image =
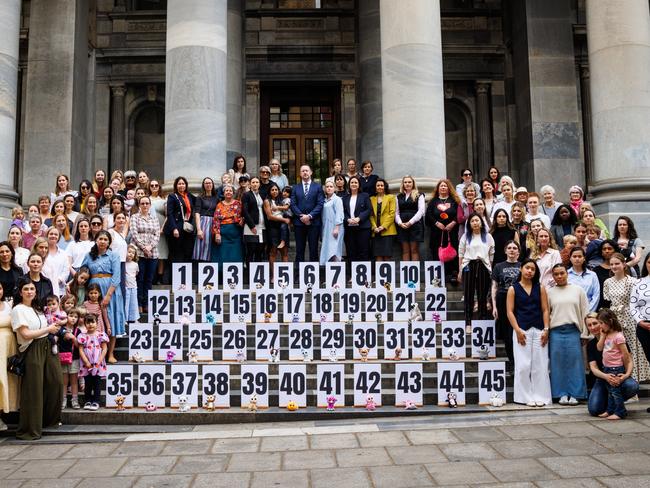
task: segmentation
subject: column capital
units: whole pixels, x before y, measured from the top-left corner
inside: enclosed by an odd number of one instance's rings
[[[246,94],[249,95],[253,95],[258,96],[260,92],[260,85],[259,81],[246,81]]]
[[[477,95],[480,94],[488,94],[491,86],[491,81],[480,80],[476,80],[475,87]]]
[[[355,80],[342,80],[341,83],[341,92],[343,95],[348,94],[354,93],[356,89],[356,84]]]
[[[111,84],[110,86],[112,95],[115,97],[124,97],[126,93],[126,86],[123,84]]]

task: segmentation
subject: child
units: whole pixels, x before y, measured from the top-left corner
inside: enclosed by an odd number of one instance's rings
[[[124,202],[124,209],[127,216],[131,216],[131,209],[134,207],[135,203],[135,193],[136,193],[135,189],[130,189],[126,192],[126,196]]]
[[[23,208],[19,206],[17,206],[12,209],[12,219],[11,226],[15,226],[19,228],[24,231],[29,230],[29,223],[25,221],[25,214]]]
[[[80,361],[77,338],[81,331],[78,326],[79,320],[79,309],[73,308],[68,313],[68,317],[65,334],[61,342],[59,356],[63,377],[63,396],[62,409],[65,409],[67,405],[67,392],[69,386],[72,396],[71,403],[72,409],[79,409],[80,405],[78,399],[78,374],[80,367]]]
[[[111,334],[106,308],[101,305],[102,298],[100,286],[96,284],[89,284],[86,290],[86,301],[84,301],[83,306],[86,310],[88,314],[94,314],[97,318],[97,326],[100,333],[105,333],[109,335]]]
[[[603,263],[603,259],[599,251],[600,245],[603,241],[600,237],[601,230],[596,226],[592,224],[587,226],[586,232],[588,244],[586,249],[587,267],[593,269]]]
[[[566,267],[570,267],[571,264],[569,256],[570,252],[578,243],[577,238],[573,235],[570,234],[563,237],[563,242],[564,248],[560,251],[560,255],[562,260],[562,264]]]
[[[282,212],[282,217],[290,219],[293,215],[290,209],[292,188],[289,186],[287,186],[282,189],[282,205],[277,207],[278,210]],[[280,228],[281,243],[276,248],[281,249],[286,245],[288,245],[290,237],[289,234],[289,224],[281,223]]]
[[[61,300],[61,307],[66,314],[70,314],[68,313],[77,306],[77,297],[71,294],[65,294]]]
[[[80,333],[77,339],[80,358],[80,365],[79,376],[85,378],[86,385],[85,392],[85,401],[84,409],[94,411],[99,409],[101,378],[106,377],[106,365],[105,358],[107,351],[107,344],[109,340],[106,334],[98,330],[98,316],[92,313],[88,313],[84,318],[87,333]]]
[[[601,329],[601,333],[597,345],[597,350],[602,351],[603,373],[617,377],[621,377],[625,375],[626,371],[625,365],[630,363],[630,358],[622,328],[615,314],[609,309],[601,309],[598,314],[598,319]],[[625,406],[623,394],[620,385],[614,386],[607,382],[608,395],[607,410],[598,416],[612,420],[624,419],[627,413]]]
[[[85,300],[86,292],[85,286],[90,278],[90,271],[88,267],[82,266],[78,271],[74,278],[69,282],[67,287],[70,293],[76,297],[77,303],[81,303]]]
[[[125,298],[126,320],[127,323],[132,323],[139,320],[139,314],[137,296],[137,282],[136,280],[139,269],[138,262],[137,250],[136,246],[131,244],[127,249],[127,259],[125,265],[125,279],[126,293]]]
[[[53,294],[46,297],[46,306],[45,315],[48,325],[56,325],[62,327],[57,334],[48,334],[48,339],[51,345],[51,351],[53,355],[59,355],[59,342],[65,334],[65,326],[67,323],[67,315],[64,311],[60,310],[60,305],[59,298]]]

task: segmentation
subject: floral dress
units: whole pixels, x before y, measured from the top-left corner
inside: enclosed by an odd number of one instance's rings
[[[105,342],[109,342],[108,336],[104,333],[97,332],[91,335],[86,333],[82,333],[77,337],[78,342],[83,348],[84,353],[91,364],[91,368],[87,368],[81,359],[79,374],[80,377],[91,376],[95,376],[106,377],[106,363],[104,359],[99,364],[99,360],[102,350],[101,344]]]
[[[630,276],[624,278],[619,280],[614,277],[609,278],[604,282],[603,291],[604,299],[611,302],[610,308],[616,315],[620,323],[623,328],[623,332],[633,360],[633,376],[639,381],[643,381],[650,378],[650,366],[646,358],[642,348],[636,336],[636,323],[631,314],[629,306],[631,293],[634,286],[638,280]]]

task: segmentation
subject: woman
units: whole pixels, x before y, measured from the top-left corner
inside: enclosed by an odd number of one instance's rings
[[[527,236],[529,229],[529,225],[526,221],[526,209],[525,205],[519,202],[515,202],[511,208],[511,221],[513,226],[518,233],[520,242],[526,242]]]
[[[346,164],[347,170],[347,172],[345,176],[348,181],[351,177],[355,176],[359,176],[359,174],[356,161],[354,158],[349,158]]]
[[[485,201],[481,198],[476,198],[473,203],[473,208],[474,212],[478,214],[481,218],[486,228],[489,229],[491,224],[489,217],[489,214],[486,209]]]
[[[499,183],[501,176],[500,172],[496,166],[490,166],[488,173],[488,177],[481,181],[486,181],[490,183],[492,187],[493,194],[496,196],[500,194],[499,187]],[[484,187],[482,182],[481,184],[482,190],[485,191]]]
[[[580,207],[584,201],[584,192],[582,188],[577,185],[573,185],[569,190],[569,194],[570,200],[569,205],[573,212],[576,217],[580,214]]]
[[[276,183],[272,182],[269,188],[267,197],[264,201],[263,207],[266,218],[268,241],[270,249],[269,256],[269,261],[272,274],[278,251],[280,252],[281,260],[288,263],[288,251],[290,218],[284,216],[282,208],[284,208],[280,189]],[[323,241],[323,246],[325,245],[325,241]]]
[[[114,217],[116,213],[122,213],[127,214],[125,207],[124,198],[120,195],[114,195],[111,199],[109,205],[110,213],[104,217],[104,230],[112,229],[114,226]]]
[[[135,245],[137,249],[139,271],[137,276],[138,292],[138,301],[140,313],[147,313],[148,293],[152,288],[154,276],[156,271],[159,252],[160,227],[158,218],[151,213],[151,197],[146,196],[139,199],[139,212],[131,216],[130,220],[131,240],[131,244]]]
[[[488,216],[492,215],[493,208],[497,202],[497,198],[494,189],[493,183],[487,179],[481,180],[481,194],[486,206],[486,213]]]
[[[212,219],[217,203],[217,195],[214,182],[210,177],[203,178],[201,194],[196,199],[195,214],[195,227],[197,230],[197,236],[194,247],[192,258],[195,261],[200,261],[207,262],[211,261],[212,235]]]
[[[552,221],[557,210],[563,203],[555,201],[555,189],[549,185],[545,185],[540,188],[540,192],[542,196],[543,202],[541,206],[542,211],[548,216],[551,221]]]
[[[250,177],[247,175],[243,175],[239,177],[239,188],[237,188],[235,195],[236,199],[241,202],[244,194],[250,190]]]
[[[191,261],[193,251],[195,235],[195,231],[192,217],[194,213],[195,205],[195,198],[189,191],[189,187],[186,177],[180,176],[174,180],[173,191],[167,198],[167,217],[165,226],[163,231],[167,237],[169,247],[170,261],[174,263],[185,263]]]
[[[449,244],[458,251],[458,233],[455,229],[463,218],[460,208],[460,199],[454,190],[449,180],[443,178],[437,184],[426,210],[426,223],[430,229],[430,243],[432,259],[436,261],[440,260],[439,255],[439,249],[446,248]],[[445,274],[452,284],[456,285],[458,271],[456,259],[451,259],[444,263]],[[404,251],[402,260],[409,260],[404,258]],[[399,194],[398,196],[398,207],[399,205]]]
[[[44,262],[42,255],[35,252],[30,254],[27,262],[28,270],[26,275],[35,285],[37,294],[36,298],[40,304],[44,305],[47,297],[54,294],[51,281],[41,273]],[[43,242],[47,245],[47,243],[43,238]]]
[[[616,315],[619,322],[623,328],[623,332],[634,363],[633,374],[634,378],[640,382],[650,378],[650,367],[636,335],[637,324],[631,313],[630,307],[632,291],[639,280],[628,275],[624,256],[620,253],[614,253],[610,258],[609,262],[613,276],[605,280],[603,287],[603,297],[611,303],[610,308]]]
[[[478,195],[480,191],[480,188],[478,184],[472,181],[473,175],[472,171],[468,168],[464,168],[461,172],[461,182],[456,186],[455,190],[458,195],[463,195],[463,191],[465,186],[471,185],[475,191],[475,195]]]
[[[350,192],[342,198],[344,217],[344,236],[346,248],[346,256],[349,263],[360,261],[366,261],[370,259],[370,249],[371,229],[370,216],[372,212],[369,195],[361,190],[362,182],[361,177],[351,177],[348,183]]]
[[[109,186],[112,186],[116,194],[120,191],[124,189],[124,183],[125,179],[123,170],[117,169],[113,171],[109,180]],[[119,183],[116,187],[115,185],[116,180]]]
[[[493,219],[495,214],[497,210],[502,209],[506,210],[510,218],[512,218],[511,209],[515,202],[513,195],[513,186],[509,183],[504,182],[500,184],[502,200],[498,201],[493,205],[492,210],[491,218]]]
[[[103,190],[106,185],[106,175],[104,171],[98,168],[95,173],[92,185],[92,190],[98,200],[103,194]]]
[[[56,228],[51,227],[46,234],[48,249],[42,271],[42,274],[50,280],[52,284],[55,296],[62,297],[65,293],[65,288],[70,272],[69,260],[68,256],[58,245],[60,234]]]
[[[69,221],[69,225],[71,229],[72,226],[78,217],[80,213],[75,211],[75,207],[77,206],[77,200],[75,196],[69,194],[64,197],[63,201],[64,203],[64,213]]]
[[[342,162],[339,158],[335,158],[332,163],[330,176],[326,178],[325,182],[332,181],[334,184],[334,180],[335,176],[340,174],[344,176],[343,173]]]
[[[540,282],[544,288],[552,288],[555,284],[552,274],[553,267],[557,264],[561,264],[561,257],[550,231],[546,229],[540,229],[537,234],[535,245],[530,254],[530,258],[534,260],[538,267],[540,275]]]
[[[14,261],[16,265],[24,271],[26,270],[26,265],[30,252],[30,251],[22,246],[22,241],[23,233],[21,229],[12,225],[9,230],[7,240],[11,246],[14,252]],[[6,296],[13,296],[13,292],[9,292]]]
[[[148,195],[148,190],[144,188],[140,187],[137,187],[135,191],[135,204],[133,208],[131,210],[131,215],[137,212],[137,203],[139,200],[141,198]]]
[[[9,294],[5,295],[4,284],[0,281],[0,363],[3,367],[0,367],[0,413],[6,413],[18,411],[19,378],[13,374],[9,374],[6,368],[7,359],[17,353],[17,348],[16,339],[11,327],[11,302],[5,299],[13,296]],[[8,430],[6,424],[0,419],[0,431]]]
[[[246,165],[246,161],[243,155],[240,154],[235,156],[232,166],[229,172],[231,175],[231,180],[237,189],[240,185],[239,180],[241,176],[245,176],[249,178],[251,177],[247,172]]]
[[[18,279],[23,276],[23,272],[20,267],[15,264],[15,252],[13,247],[8,241],[0,242],[0,284],[5,292],[4,297],[8,298],[14,295]]]
[[[235,190],[232,185],[224,185],[224,199],[217,204],[213,220],[213,231],[215,246],[212,250],[212,258],[213,262],[223,263],[230,262],[243,262],[242,243],[242,229],[243,223],[241,202],[234,198]]]
[[[510,363],[510,371],[514,363],[513,350],[513,338],[512,329],[508,320],[506,302],[507,304],[507,295],[509,288],[515,284],[519,277],[521,266],[519,261],[520,253],[520,247],[518,243],[512,239],[506,242],[502,251],[506,256],[506,260],[494,264],[491,276],[492,282],[491,293],[493,318],[496,320],[496,328],[497,338],[504,341],[507,356]]]
[[[92,195],[87,196],[82,205],[82,210],[80,214],[86,217],[90,217],[93,215],[97,214],[99,208],[98,203],[98,198],[94,194],[90,194]]]
[[[369,160],[367,160],[362,162],[362,171],[360,176],[361,186],[361,192],[368,194],[370,196],[374,196],[376,193],[376,183],[378,179],[377,175],[373,173],[374,168],[372,162]]]
[[[341,261],[343,252],[344,228],[345,213],[342,199],[335,194],[335,189],[333,181],[326,181],[324,188],[325,198],[321,217],[322,221],[321,234],[321,249],[319,261],[322,266],[331,261],[337,262]]]
[[[524,246],[526,256],[524,257],[529,257],[533,250],[536,246],[537,235],[540,229],[547,229],[541,220],[535,219],[529,223],[529,231],[524,242],[525,242],[525,248]]]
[[[586,251],[589,242],[587,238],[587,224],[579,220],[574,227],[574,235],[576,238],[576,246],[580,247]]]
[[[149,190],[151,205],[151,213],[156,216],[159,222],[160,236],[158,243],[158,256],[156,276],[154,278],[154,283],[158,283],[162,281],[165,263],[168,258],[169,252],[168,244],[166,236],[161,232],[166,219],[166,199],[162,193],[162,189],[158,180],[152,179],[149,184]]]
[[[138,179],[137,187],[140,188],[144,189],[146,192],[148,189],[150,180],[148,174],[143,170],[138,173],[137,179]]]
[[[633,320],[636,324],[636,335],[645,355],[646,361],[650,361],[650,310],[647,305],[650,299],[650,254],[648,254],[645,259],[642,270],[642,277],[634,286],[630,298],[630,313]]]
[[[58,199],[60,200],[55,201],[52,207],[52,210],[49,218],[48,218],[42,223],[48,228],[53,225],[54,218],[56,215],[60,215],[64,214],[65,206],[62,199]]]
[[[465,232],[465,225],[466,220],[470,214],[474,213],[474,201],[477,197],[477,193],[473,185],[467,185],[462,188],[461,209],[463,217],[459,222],[459,232],[459,239]]]
[[[586,294],[580,286],[569,283],[567,269],[561,264],[556,264],[552,269],[552,275],[555,282],[555,286],[547,290],[550,315],[549,355],[552,398],[559,398],[560,405],[577,405],[579,399],[585,399],[587,395],[581,339],[589,339],[589,333],[586,328],[584,319],[589,311]]]
[[[36,440],[42,436],[42,428],[59,425],[61,418],[61,399],[63,395],[62,374],[58,356],[51,353],[51,345],[47,338],[47,334],[58,334],[60,327],[54,324],[49,326],[36,297],[36,287],[30,279],[25,277],[19,280],[15,305],[11,313],[12,328],[16,334],[19,350],[26,353],[25,364],[25,373],[21,381],[19,425],[15,435],[22,440]]]
[[[545,288],[539,283],[540,273],[534,259],[525,259],[522,264],[519,281],[508,289],[507,300],[507,313],[509,321],[513,329],[513,349],[515,370],[513,390],[515,403],[525,404],[531,407],[539,407],[552,403],[550,379],[548,372],[549,361],[548,357],[549,319],[548,302]]]
[[[495,212],[490,230],[492,236],[495,244],[494,265],[504,262],[507,258],[506,251],[506,243],[513,241],[519,244],[519,234],[514,228],[510,222],[508,212],[504,209],[500,209]]]
[[[65,251],[67,247],[72,241],[70,230],[70,223],[67,217],[62,214],[58,214],[60,215],[55,216],[53,222],[53,226],[58,230],[60,235],[60,239],[58,244],[61,249]]]
[[[426,210],[424,194],[420,193],[417,188],[414,178],[409,175],[405,175],[402,179],[400,190],[396,198],[397,203],[396,208],[395,221],[397,225],[398,239],[401,245],[403,261],[419,261],[420,257],[419,250],[420,243],[424,241],[424,231],[423,218]]]
[[[340,174],[334,175],[335,193],[339,198],[343,198],[344,195],[348,193],[347,182],[347,176]]]
[[[372,211],[370,218],[372,233],[372,243],[373,255],[377,261],[387,261],[392,260],[393,252],[393,245],[397,230],[395,223],[396,201],[395,196],[390,194],[388,184],[386,180],[379,178],[375,185],[375,195],[370,197]]]
[[[90,222],[86,217],[81,217],[78,222],[73,241],[68,245],[66,249],[72,274],[76,274],[75,270],[81,267],[81,263],[92,247],[94,243],[90,236]]]
[[[628,216],[620,216],[616,222],[614,233],[614,239],[617,243],[621,253],[626,258],[626,265],[632,275],[636,277],[640,276],[640,271],[638,265],[642,257],[645,247],[643,241],[639,238],[633,222]]]
[[[598,309],[603,308],[608,308],[610,305],[609,301],[605,299],[603,294],[605,281],[611,276],[611,272],[610,259],[618,250],[616,243],[612,239],[602,241],[599,247],[598,252],[601,262],[600,264],[592,268],[592,269],[598,278],[601,292],[598,307]]]
[[[90,218],[90,238],[94,241],[99,232],[99,231],[103,230],[103,218],[99,215],[95,215]]]
[[[569,258],[571,266],[568,270],[568,282],[578,286],[585,292],[587,299],[589,312],[594,312],[598,309],[598,305],[600,298],[600,286],[598,278],[594,272],[586,268],[586,255],[584,249],[580,247],[574,247],[569,254]]]
[[[589,202],[583,202],[580,208],[580,214],[579,219],[586,225],[594,225],[600,229],[600,239],[607,239],[611,238],[610,232],[605,224],[601,219],[596,217],[595,213]]]
[[[561,250],[563,247],[563,239],[565,235],[569,235],[573,233],[573,228],[577,221],[577,217],[570,206],[564,204],[559,206],[551,222],[551,231],[556,242]]]
[[[488,318],[487,299],[490,286],[490,277],[495,246],[493,238],[488,232],[480,216],[473,212],[467,220],[464,234],[459,241],[458,255],[459,269],[458,280],[463,283],[464,295],[465,323],[469,333],[471,333],[471,325],[475,294],[476,293],[478,305],[479,320],[484,320]]]
[[[250,181],[250,190],[243,194],[241,202],[242,204],[242,216],[245,223],[243,233],[243,238],[246,250],[246,258],[247,262],[260,262],[264,260],[265,236],[266,231],[264,219],[263,204],[263,199],[259,192],[260,188],[260,179],[254,176]]]
[[[275,183],[279,189],[286,188],[284,187],[289,186],[289,182],[287,176],[282,172],[282,168],[279,160],[274,158],[270,161],[269,165],[271,172],[270,181]],[[340,159],[339,162],[340,165]]]
[[[70,194],[76,198],[77,196],[77,192],[71,189],[69,178],[66,174],[59,174],[56,178],[56,183],[54,191],[50,195],[50,201],[53,202],[63,198],[66,195]]]
[[[98,213],[104,216],[110,214],[110,203],[112,199],[116,194],[116,193],[112,187],[108,186],[108,187],[104,188],[102,195],[99,202],[99,209]]]
[[[128,226],[129,222],[129,218],[126,213],[122,212],[114,212],[114,224],[113,228],[108,230],[112,240],[110,247],[111,251],[119,256],[120,266],[120,289],[122,298],[126,296],[126,263],[128,247],[130,239],[131,239]],[[114,365],[117,361],[114,356],[114,351],[117,337],[121,337],[125,335],[125,326],[126,322],[120,324],[116,323],[111,323],[111,334],[108,347],[107,361]]]

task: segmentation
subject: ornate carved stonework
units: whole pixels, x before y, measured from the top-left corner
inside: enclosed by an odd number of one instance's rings
[[[276,19],[276,25],[277,29],[298,30],[322,30],[324,27],[324,19],[307,19],[295,18],[293,19]]]
[[[452,31],[475,30],[484,30],[488,29],[488,21],[487,17],[441,17],[441,26],[442,30]]]
[[[249,95],[259,96],[260,90],[260,86],[258,81],[247,81],[246,84],[246,94]]]
[[[129,21],[127,28],[128,32],[166,32],[166,21]]]

